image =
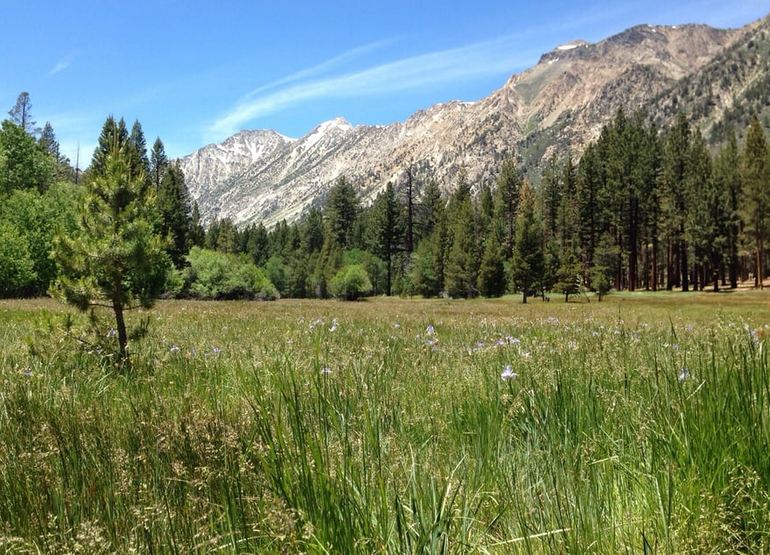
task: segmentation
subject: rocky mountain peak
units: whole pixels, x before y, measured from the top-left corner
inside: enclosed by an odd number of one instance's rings
[[[735,30],[719,30],[703,25],[656,26],[640,25],[596,43],[575,40],[556,47],[531,68],[510,78],[502,88],[475,102],[454,101],[433,105],[412,115],[406,121],[387,125],[352,125],[342,117],[323,122],[303,137],[293,140],[271,131],[241,132],[219,145],[210,145],[181,160],[193,197],[198,201],[205,221],[228,216],[238,225],[261,221],[268,225],[297,219],[307,207],[320,203],[335,180],[344,175],[356,185],[364,202],[371,200],[389,181],[399,185],[410,166],[418,184],[433,178],[445,189],[453,188],[461,171],[474,185],[493,184],[502,161],[513,154],[522,168],[536,178],[542,161],[553,154],[570,150],[575,156],[621,108],[629,112],[648,107],[650,102],[710,65],[719,64],[718,57],[746,38],[756,24]],[[726,103],[734,101],[732,92],[723,94]],[[757,70],[750,75],[756,81]]]

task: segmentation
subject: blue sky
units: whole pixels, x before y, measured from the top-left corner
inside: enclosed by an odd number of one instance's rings
[[[212,0],[27,0],[4,3],[0,25],[0,107],[7,112],[21,90],[29,91],[38,124],[51,120],[64,152],[74,160],[77,143],[81,145],[81,159],[88,163],[102,123],[108,114],[141,121],[150,144],[159,134],[171,156],[184,155],[210,142],[218,142],[240,129],[271,128],[289,136],[302,136],[322,121],[341,115],[353,123],[385,124],[404,119],[417,110],[448,99],[477,100],[502,85],[510,75],[536,63],[540,54],[572,39],[598,40],[638,23],[671,24],[702,22],[721,27],[739,26],[770,13],[770,0],[704,0],[554,1],[550,0],[402,1],[272,2]]]

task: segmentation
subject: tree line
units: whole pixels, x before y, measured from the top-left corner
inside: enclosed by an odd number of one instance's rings
[[[472,297],[520,293],[523,299],[558,291],[568,297],[586,291],[680,289],[684,291],[737,286],[746,280],[761,288],[767,271],[766,252],[770,198],[770,156],[764,130],[754,117],[740,143],[733,132],[719,150],[712,150],[682,113],[670,129],[659,129],[640,114],[629,116],[620,111],[577,161],[570,154],[550,158],[535,185],[523,176],[512,159],[503,163],[494,186],[470,183],[462,170],[448,195],[434,179],[416,178],[408,167],[399,183],[390,183],[368,204],[362,203],[357,185],[341,176],[318,206],[310,207],[296,223],[279,222],[269,229],[261,223],[238,227],[230,219],[214,220],[204,230],[197,205],[191,200],[180,165],[169,160],[160,139],[148,150],[140,122],[128,129],[123,119],[107,118],[88,169],[81,175],[60,153],[50,123],[40,131],[32,119],[28,95],[22,95],[0,130],[0,245],[0,291],[4,296],[45,294],[67,264],[56,259],[55,236],[75,238],[87,231],[84,214],[106,200],[104,179],[121,180],[109,171],[110,158],[121,158],[125,175],[140,181],[143,215],[165,258],[152,294],[206,298],[355,297],[367,294]],[[128,195],[126,184],[112,193]]]
[[[620,110],[577,162],[569,155],[547,161],[537,188],[524,178],[511,160],[504,163],[494,187],[470,185],[462,172],[449,197],[444,195],[435,180],[417,184],[408,170],[399,187],[389,183],[369,206],[361,206],[355,186],[342,177],[332,188],[322,208],[310,208],[301,220],[290,225],[282,221],[269,230],[259,223],[239,229],[227,219],[211,223],[204,240],[205,248],[247,255],[253,263],[263,268],[284,297],[328,296],[326,284],[342,265],[361,264],[370,276],[374,293],[454,297],[497,296],[518,291],[525,298],[555,290],[569,296],[589,289],[605,295],[609,290],[693,290],[733,288],[748,280],[760,288],[767,273],[766,246],[770,200],[770,157],[765,133],[756,117],[751,120],[741,147],[733,132],[719,150],[710,149],[701,134],[682,113],[670,129],[660,130],[641,115],[628,116]]]

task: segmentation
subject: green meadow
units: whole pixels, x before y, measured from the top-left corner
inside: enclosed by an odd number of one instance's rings
[[[758,553],[770,551],[770,378],[764,326],[770,322],[769,294],[743,291],[719,294],[692,293],[618,294],[597,302],[507,298],[473,301],[374,299],[351,303],[328,301],[223,302],[166,301],[144,314],[131,314],[132,322],[149,315],[150,335],[131,346],[132,371],[118,374],[99,348],[67,336],[63,323],[70,310],[51,300],[0,301],[0,553]]]

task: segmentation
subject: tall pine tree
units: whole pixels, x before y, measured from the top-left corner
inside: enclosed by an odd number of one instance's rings
[[[340,177],[329,192],[326,203],[324,216],[327,224],[328,234],[328,239],[332,241],[343,250],[352,246],[353,242],[353,231],[359,209],[358,201],[355,190],[350,182],[345,177]]]
[[[104,307],[113,310],[118,345],[118,362],[124,367],[128,362],[128,347],[129,335],[125,319],[125,311],[138,306],[149,308],[165,285],[169,262],[163,248],[163,241],[154,231],[152,223],[155,217],[155,198],[142,172],[134,172],[132,165],[132,153],[115,128],[112,137],[105,137],[106,153],[101,159],[100,173],[92,173],[86,184],[86,194],[81,208],[78,234],[59,235],[54,242],[54,256],[59,269],[59,276],[54,290],[67,301],[83,311]]]
[[[379,194],[373,204],[371,211],[372,218],[371,225],[371,244],[373,253],[380,257],[386,264],[387,273],[386,292],[389,297],[392,293],[393,271],[394,257],[401,246],[400,242],[403,235],[400,223],[399,210],[395,191],[391,183],[388,183],[384,191]]]
[[[529,184],[525,182],[521,189],[519,209],[516,221],[516,230],[514,250],[511,265],[511,279],[514,289],[522,293],[523,304],[527,302],[528,296],[541,289],[544,270],[543,239],[542,225],[536,211],[535,196]]]
[[[764,132],[758,119],[755,115],[750,122],[742,157],[741,174],[745,203],[745,214],[746,230],[753,240],[755,261],[754,268],[755,287],[763,288],[764,268],[764,247],[769,228],[768,213],[770,206],[770,162],[768,158],[768,147]]]
[[[153,145],[149,161],[150,169],[150,173],[153,183],[157,189],[159,188],[163,177],[169,164],[168,158],[166,154],[164,144],[158,136]]]
[[[168,167],[164,175],[157,193],[161,224],[161,234],[169,240],[167,251],[176,266],[181,268],[192,245],[192,218],[189,193],[185,183],[184,173],[178,163]]]

